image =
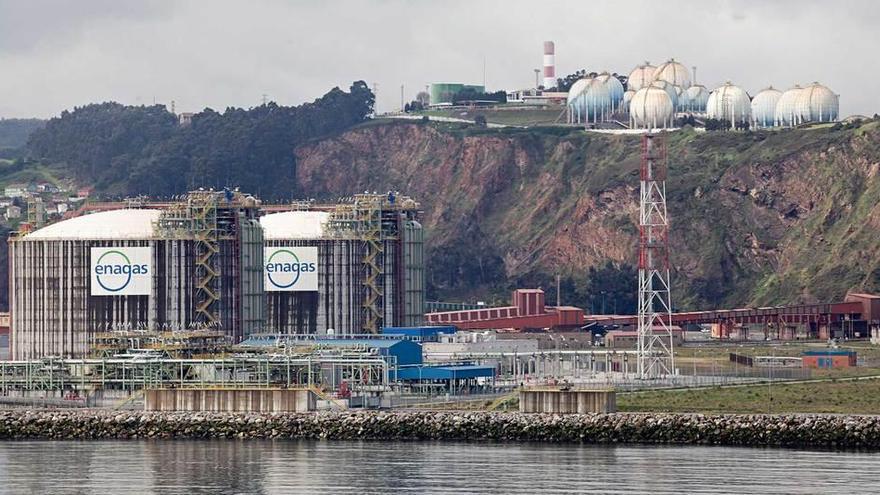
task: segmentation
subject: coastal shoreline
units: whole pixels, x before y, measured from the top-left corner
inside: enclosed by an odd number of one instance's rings
[[[730,415],[631,413],[568,415],[449,411],[415,411],[395,412],[377,411],[289,414],[191,412],[162,412],[45,409],[41,410],[0,410],[0,440],[211,439],[215,438],[272,439],[488,441],[609,444],[701,445],[880,450],[880,416],[812,415]]]

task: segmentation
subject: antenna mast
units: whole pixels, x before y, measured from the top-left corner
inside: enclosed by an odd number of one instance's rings
[[[640,174],[639,267],[638,318],[638,374],[640,379],[655,379],[675,374],[674,363],[671,312],[668,225],[665,184],[667,166],[665,141],[662,135],[644,134],[642,142],[642,159]]]

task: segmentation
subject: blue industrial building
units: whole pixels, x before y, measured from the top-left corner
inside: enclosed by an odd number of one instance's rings
[[[328,347],[376,349],[381,357],[395,357],[393,364],[400,366],[417,365],[422,363],[422,349],[419,343],[404,339],[388,338],[372,338],[368,337],[358,338],[348,338],[318,337],[299,340],[281,337],[290,345],[314,345]],[[250,337],[239,345],[246,347],[278,347],[279,337],[272,335],[261,335]]]
[[[495,366],[462,365],[442,365],[438,366],[422,366],[402,367],[397,370],[397,379],[403,381],[421,381],[454,380],[471,379],[484,377],[490,378],[495,376]]]

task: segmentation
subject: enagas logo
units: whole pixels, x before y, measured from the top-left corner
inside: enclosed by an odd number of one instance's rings
[[[317,291],[317,247],[293,247],[287,248],[275,247],[266,249],[264,257],[265,261],[264,267],[265,275],[265,291]]]
[[[302,274],[316,271],[316,264],[313,262],[301,262],[298,256],[290,250],[284,249],[280,249],[275,251],[269,258],[266,263],[266,270],[268,278],[271,284],[280,289],[290,288],[298,283]]]
[[[91,296],[150,295],[152,287],[152,249],[147,247],[116,246],[118,247],[91,247]]]
[[[117,250],[112,250],[104,253],[98,258],[95,268],[96,279],[98,283],[104,290],[112,292],[118,292],[123,290],[131,284],[132,275],[148,274],[148,266],[145,264],[133,264],[126,254]]]

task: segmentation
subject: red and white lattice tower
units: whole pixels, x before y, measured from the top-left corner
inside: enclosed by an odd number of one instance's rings
[[[638,319],[638,374],[640,379],[654,379],[674,375],[673,342],[671,324],[670,273],[669,264],[668,224],[665,183],[667,170],[665,139],[660,135],[645,134],[642,141],[642,158],[640,172],[639,266]]]

